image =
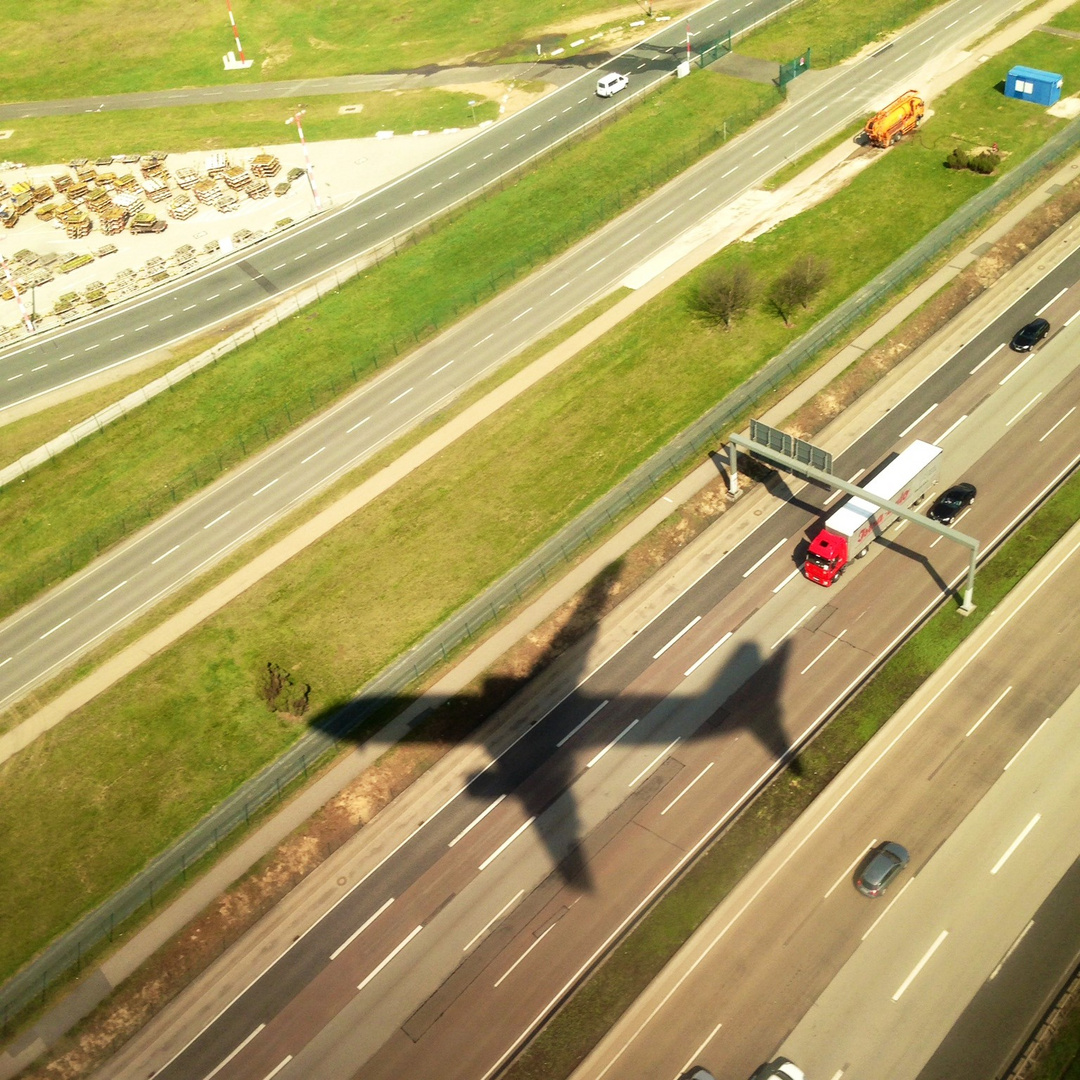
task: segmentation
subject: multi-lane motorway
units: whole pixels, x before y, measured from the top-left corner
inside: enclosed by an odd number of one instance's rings
[[[773,508],[750,537],[691,584],[626,645],[564,698],[437,808],[382,861],[359,861],[333,883],[317,882],[319,918],[250,984],[216,994],[201,985],[184,1006],[183,1022],[156,1028],[146,1053],[134,1054],[121,1074],[203,1078],[440,1076],[489,1077],[602,949],[698,848],[963,574],[964,554],[909,526],[899,528],[832,591],[802,580],[797,569],[806,531],[831,498],[809,488]],[[944,445],[944,481],[963,475],[978,485],[981,498],[958,526],[990,547],[1080,459],[1080,377],[1074,361],[1080,326],[1068,325],[1080,306],[1075,267],[1033,283],[1021,299],[932,371],[837,459],[837,472],[857,479],[893,449],[919,436]],[[675,1076],[689,1054],[738,1007],[752,960],[742,955],[735,972],[712,982],[653,1039],[618,1059],[628,1075]],[[975,739],[972,761],[959,754],[944,782],[944,822],[957,821],[974,801],[985,742]],[[1072,689],[1065,679],[1038,681],[1049,660],[1035,653],[1016,675],[1017,698],[1052,713]],[[1060,331],[1033,357],[1019,358],[1003,345],[1018,325],[1040,308]],[[770,1053],[781,1040],[763,1019],[732,1040],[731,1076]],[[972,725],[1002,691],[983,679],[971,710],[951,709],[969,739],[999,731],[992,724]],[[839,964],[849,952],[850,926],[844,924],[790,967],[789,984],[822,952]],[[803,910],[788,890],[777,901],[790,926],[768,932],[777,949],[798,930]],[[1030,732],[1030,710],[1020,710],[995,754],[1015,752]],[[921,864],[934,846],[930,816],[905,834]],[[844,853],[866,847],[861,824],[844,816],[838,842]],[[778,992],[765,980],[748,1014],[768,1018]],[[950,762],[948,734],[932,729],[929,738]],[[1071,674],[1076,665],[1066,657],[1053,663]]]
[[[478,311],[403,362],[0,626],[0,705],[11,702],[326,485],[479,376],[622,281],[629,272],[779,166],[908,82],[934,57],[978,35],[1014,5],[1004,0],[955,0],[900,35],[886,52],[838,70],[829,82],[769,118],[589,239]],[[349,240],[339,213],[288,240],[307,245],[285,256],[282,242],[207,276],[71,332],[88,335],[79,350],[102,348],[105,361],[114,362],[107,333],[131,353],[145,347],[128,341],[127,319],[135,336],[164,321],[169,333],[189,332],[236,309],[228,293],[253,303],[266,294],[334,263],[333,242]],[[483,169],[505,169],[533,151],[561,125],[582,123],[598,109],[590,81],[576,83],[484,133],[457,151],[346,212],[353,235],[381,228],[393,212],[424,215],[452,188],[457,198]],[[637,64],[658,72],[671,59],[654,39],[620,59],[637,80]],[[28,378],[43,356],[17,352],[2,359],[9,380]],[[711,7],[694,19],[701,35],[710,34]],[[60,350],[67,334],[36,347]],[[59,378],[74,378],[86,368],[63,368]],[[760,17],[760,9],[748,6],[737,17]],[[225,305],[208,317],[203,305]],[[75,364],[78,349],[63,345]]]

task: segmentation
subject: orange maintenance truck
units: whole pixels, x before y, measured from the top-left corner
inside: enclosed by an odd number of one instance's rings
[[[909,90],[868,121],[864,131],[871,145],[878,147],[886,147],[898,141],[902,136],[916,129],[925,113],[925,104],[915,91]]]

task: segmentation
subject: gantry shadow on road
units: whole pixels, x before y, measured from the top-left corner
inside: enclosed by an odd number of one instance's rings
[[[312,727],[340,736],[348,721],[364,715],[384,717],[418,704],[421,712],[413,740],[466,741],[488,731],[491,764],[471,777],[465,793],[466,816],[477,814],[497,800],[517,799],[538,832],[565,882],[584,892],[593,888],[583,846],[585,831],[572,796],[572,787],[588,767],[585,763],[617,739],[622,747],[646,743],[669,744],[679,711],[692,706],[701,716],[689,739],[713,735],[719,730],[746,730],[779,762],[792,756],[780,703],[790,650],[786,642],[767,655],[754,643],[743,643],[719,672],[701,701],[682,695],[594,690],[594,686],[630,685],[653,661],[654,646],[635,638],[599,676],[586,677],[585,665],[598,631],[591,614],[606,608],[618,571],[617,563],[593,582],[561,629],[521,675],[486,677],[475,694],[464,694],[423,711],[423,698],[360,699],[344,710],[331,710],[311,720]],[[528,699],[519,697],[529,683],[559,659],[559,684],[575,688],[551,710],[538,704],[530,717]],[[484,723],[503,708],[520,721],[524,708],[528,729],[509,749],[499,747],[501,724]],[[362,722],[349,737],[362,742],[371,728]],[[582,633],[578,627],[586,620],[593,625]],[[562,799],[557,813],[547,813]]]

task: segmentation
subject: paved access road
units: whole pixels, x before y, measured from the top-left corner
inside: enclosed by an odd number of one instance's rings
[[[454,206],[620,105],[620,98],[602,99],[595,94],[595,70],[531,106],[481,131],[467,143],[362,199],[313,219],[266,245],[255,245],[220,264],[118,306],[30,344],[14,345],[0,355],[0,411],[221,323],[295,287],[323,275]],[[630,94],[671,76],[685,41],[685,25],[671,23],[605,66],[631,75]],[[742,6],[735,0],[719,0],[695,15],[701,36],[737,30],[768,16],[787,0],[753,0]],[[1008,10],[1003,0],[986,0],[984,10]],[[956,26],[947,35],[958,42]],[[969,37],[974,17],[967,18]]]
[[[776,507],[755,532],[690,587],[508,748],[493,749],[494,759],[371,872],[339,880],[339,895],[316,922],[237,997],[205,994],[197,1005],[202,1031],[190,1042],[190,1025],[161,1040],[136,1067],[173,1078],[301,1077],[491,1076],[606,944],[920,619],[963,572],[964,555],[909,527],[900,529],[828,592],[798,576],[800,551],[823,495],[810,488]],[[962,475],[978,484],[981,498],[959,526],[991,545],[1080,458],[1080,427],[1068,422],[1080,404],[1075,355],[1080,326],[1067,326],[1032,358],[1020,359],[1001,345],[1040,306],[1058,327],[1080,307],[1080,296],[1047,277],[926,378],[838,459],[838,472],[857,477],[915,436],[943,442],[945,482]],[[717,988],[744,979],[750,961],[743,955],[735,976],[712,982],[700,1008],[684,1002],[666,1026],[680,1055],[695,1044],[680,1023],[721,1021]],[[646,1040],[628,1056],[627,1075],[673,1076],[679,1067],[661,1037]],[[767,938],[778,948],[805,916],[789,888],[780,899],[788,928]],[[966,810],[974,798],[965,774],[949,788],[954,806]],[[754,1016],[773,1017],[778,997],[765,985]],[[842,962],[846,928],[829,938],[826,956]],[[920,832],[911,847],[928,850]]]
[[[473,381],[617,285],[627,273],[774,170],[786,158],[810,146],[913,79],[921,66],[942,50],[969,39],[1010,5],[1002,2],[971,5],[966,1],[947,5],[900,36],[886,53],[837,71],[834,80],[760,124],[595,235],[529,277],[354,394],[0,626],[0,706],[10,703],[322,488]],[[559,126],[562,115],[553,96],[504,123],[527,122],[517,137],[502,123],[468,144],[447,182],[466,183],[458,173],[483,166],[484,158],[546,136],[533,129]],[[243,279],[229,289],[257,288],[255,279],[275,284],[290,268],[277,244],[221,271]],[[452,165],[449,156],[382,194],[407,207],[440,194],[430,180]],[[596,109],[590,83],[567,88],[579,97],[561,109]],[[363,219],[350,228],[359,233],[378,225],[370,201],[354,208]],[[174,306],[199,306],[183,289],[174,295]],[[123,317],[149,318],[137,304]],[[198,279],[183,288],[205,290],[208,280]],[[314,258],[333,240],[330,236],[309,253]],[[483,152],[491,135],[502,141]],[[708,23],[701,23],[700,34],[712,33]],[[224,291],[211,299],[226,304]],[[307,263],[303,252],[291,260]]]

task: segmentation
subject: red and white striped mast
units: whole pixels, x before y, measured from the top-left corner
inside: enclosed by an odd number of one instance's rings
[[[231,0],[226,0],[227,4],[230,22],[234,36],[239,57],[241,64],[246,65],[243,49],[235,20],[231,6]]]
[[[307,150],[302,128],[301,121],[306,111],[303,107],[298,107],[296,113],[286,121],[287,125],[295,123],[305,159],[307,173],[313,196],[316,212],[321,211],[321,205],[315,181],[313,167]]]

